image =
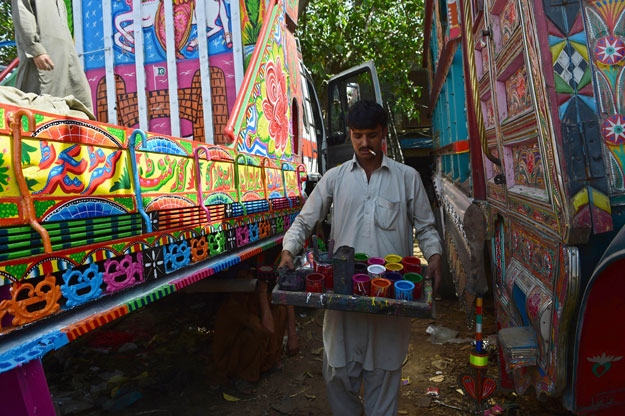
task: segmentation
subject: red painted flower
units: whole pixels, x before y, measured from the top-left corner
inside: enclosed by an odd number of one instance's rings
[[[271,62],[267,63],[265,81],[267,97],[263,101],[262,106],[265,116],[269,122],[269,136],[274,139],[276,151],[282,153],[286,148],[289,132],[289,121],[287,115],[288,103],[286,81],[286,77],[282,70],[280,60],[278,57],[275,63]]]

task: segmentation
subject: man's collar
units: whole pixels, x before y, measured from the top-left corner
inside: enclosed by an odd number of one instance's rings
[[[389,164],[389,158],[383,153],[382,157],[383,156],[381,164],[381,169],[383,167],[389,169],[390,169]],[[356,154],[354,154],[351,161],[351,165],[350,170],[352,170],[358,166],[360,166],[356,157]]]

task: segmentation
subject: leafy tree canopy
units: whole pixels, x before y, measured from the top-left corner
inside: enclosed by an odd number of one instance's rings
[[[330,76],[369,60],[374,60],[383,90],[388,98],[389,92],[394,98],[393,110],[405,114],[411,118],[417,116],[418,112],[414,105],[414,101],[420,93],[417,87],[409,78],[411,67],[421,62],[423,34],[424,0],[310,0],[307,9],[300,19],[298,36],[300,40],[304,61],[311,72],[318,91],[322,92]]]
[[[11,1],[0,1],[0,42],[7,41],[14,41],[14,31],[11,16]],[[8,65],[17,55],[15,46],[11,46],[9,47],[4,47],[0,48],[0,65]]]

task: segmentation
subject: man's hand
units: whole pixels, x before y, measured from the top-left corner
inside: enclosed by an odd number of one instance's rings
[[[435,298],[437,297],[441,281],[442,271],[441,273],[442,263],[442,258],[440,254],[433,254],[428,260],[428,265],[427,270],[426,279],[433,279],[433,297]]]
[[[294,270],[295,269],[293,259],[294,261],[294,258],[292,254],[287,250],[283,250],[281,254],[281,259],[278,268],[285,266],[289,268],[290,270]]]
[[[42,53],[42,54],[33,58],[35,65],[39,70],[44,71],[52,71],[54,68],[54,62],[52,62],[52,58],[46,53]]]

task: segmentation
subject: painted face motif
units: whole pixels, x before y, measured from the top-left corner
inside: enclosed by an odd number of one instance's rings
[[[354,151],[358,159],[372,159],[376,155],[380,155],[382,151],[382,143],[387,133],[387,127],[378,126],[373,129],[355,129],[357,128],[350,129],[350,135]],[[370,152],[373,151],[375,155]]]

